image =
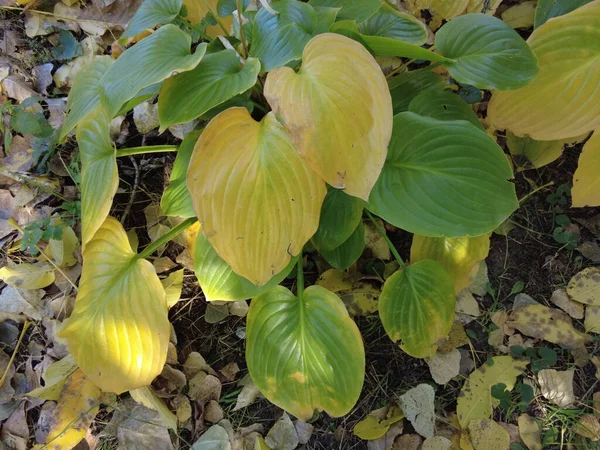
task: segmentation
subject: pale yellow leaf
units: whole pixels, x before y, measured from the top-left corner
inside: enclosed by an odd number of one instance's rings
[[[179,300],[181,296],[183,283],[184,269],[180,269],[180,270],[170,273],[166,279],[160,280],[163,286],[166,294],[166,301],[169,308],[175,305]]]
[[[527,414],[521,414],[518,418],[519,434],[524,443],[529,450],[542,450],[541,437],[541,432],[540,427],[536,421],[532,417]]]
[[[600,178],[599,174],[600,162],[600,130],[598,128],[584,146],[578,162],[578,166],[573,176],[572,203],[572,207],[600,206]]]
[[[510,438],[509,434],[501,425],[490,419],[478,419],[476,420],[471,420],[468,426],[471,442],[475,450],[507,450],[510,444]]]
[[[46,442],[49,449],[70,449],[74,447],[82,440],[99,409],[101,392],[85,375],[82,370],[77,369],[65,383],[56,408],[52,413],[50,430]]]
[[[212,12],[214,16],[217,16],[217,11],[218,0],[183,0],[183,3],[187,10],[187,15],[185,18],[194,25],[199,25],[209,12]],[[225,29],[224,31],[219,24],[215,25],[210,25],[206,27],[206,33],[209,37],[214,38],[218,36],[227,36],[231,28],[233,20],[232,15],[225,17],[218,16],[219,20]]]
[[[417,17],[421,17],[421,10],[428,10],[432,17],[432,19],[429,25],[433,30],[438,29],[444,20],[448,21],[464,13],[472,0],[408,0],[404,2],[406,8]]]
[[[318,226],[321,206],[326,193],[325,184],[299,157],[284,129],[271,112],[257,123],[244,108],[230,108],[214,118],[204,130],[195,147],[187,174],[187,183],[195,211],[202,225],[202,231],[221,258],[227,262],[236,273],[259,285],[265,284],[276,274],[283,270],[315,232]]]
[[[386,80],[373,56],[358,42],[338,34],[324,33],[312,38],[305,47],[302,56],[302,66],[298,73],[288,67],[283,67],[269,73],[265,85],[264,94],[276,115],[280,117],[296,148],[311,168],[331,186],[342,189],[348,194],[367,200],[380,173],[387,155],[387,147],[391,137],[393,115],[391,97]]]
[[[585,310],[584,327],[587,332],[591,332],[595,333],[600,334],[600,306],[594,306],[588,305]]]
[[[528,28],[533,27],[536,7],[537,1],[525,1],[523,2],[512,6],[503,12],[501,16],[502,19],[505,23],[513,28]]]
[[[67,355],[66,357],[53,363],[48,367],[44,376],[44,386],[35,389],[27,393],[26,395],[47,400],[58,401],[65,383],[77,368],[72,355]]]
[[[567,288],[568,295],[574,300],[587,305],[600,306],[600,267],[588,267],[575,275],[569,282]]]
[[[95,384],[105,391],[119,393],[151,384],[153,380],[161,371],[165,363],[170,333],[165,291],[151,263],[138,257],[131,249],[127,235],[121,224],[109,216],[83,250],[84,265],[73,313],[66,321],[59,337],[65,338],[77,364]]]
[[[135,389],[130,391],[130,394],[135,401],[145,406],[158,412],[165,425],[170,429],[177,431],[177,419],[174,413],[170,411],[166,404],[161,398],[157,396],[151,386],[146,386],[141,388]]]
[[[46,255],[59,267],[71,267],[77,263],[77,259],[74,255],[75,250],[80,247],[79,241],[73,229],[69,226],[65,226],[63,229],[62,239],[58,240],[50,239],[47,247],[45,251]]]
[[[373,411],[364,419],[355,424],[353,431],[357,437],[366,440],[375,440],[384,436],[387,432],[392,424],[397,422],[404,418],[404,415],[398,406],[389,406],[389,405]]]
[[[572,319],[565,313],[557,309],[551,308],[541,305],[528,305],[513,311],[510,315],[507,325],[518,330],[525,335],[557,344],[564,348],[572,349],[584,346],[591,340],[590,336],[575,329],[572,324]]]
[[[0,268],[0,279],[9,285],[22,289],[39,289],[47,287],[55,281],[55,274],[53,268],[48,264],[41,264],[22,263]]]

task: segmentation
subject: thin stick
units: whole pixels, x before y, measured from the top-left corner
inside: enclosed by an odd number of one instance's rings
[[[395,247],[391,241],[388,237],[385,231],[369,211],[365,209],[365,212],[376,228],[378,232],[385,241],[390,249],[391,252],[401,268],[405,265],[405,263],[397,251]]]
[[[248,54],[248,49],[244,31],[243,24],[242,6],[242,2],[241,0],[237,0],[237,17],[240,29],[240,33],[242,44],[242,45],[244,52],[244,58],[247,58]]]
[[[224,25],[217,14],[211,7],[206,0],[202,0],[208,10],[217,22],[227,37],[229,34],[229,32]]]
[[[16,345],[8,364],[0,380],[0,387],[2,387],[5,381],[9,371],[13,363],[25,333],[31,324],[31,321],[25,321],[19,337]]]

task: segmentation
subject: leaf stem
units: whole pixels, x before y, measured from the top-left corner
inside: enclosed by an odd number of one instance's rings
[[[248,58],[248,48],[243,26],[242,5],[242,0],[237,0],[237,17],[240,29],[240,33],[242,44],[242,45],[244,52],[244,58]]]
[[[21,343],[25,334],[31,323],[30,321],[25,321],[19,337],[8,364],[0,380],[0,388],[2,387],[5,381],[9,371],[13,363]]]
[[[302,251],[301,249],[299,256],[298,254],[297,271],[297,296],[300,300],[301,299],[304,289],[304,283],[303,264],[303,260]]]
[[[225,34],[225,36],[229,36],[229,32],[224,25],[215,11],[214,11],[206,0],[202,0],[205,5],[218,24]]]
[[[177,151],[179,147],[175,145],[157,145],[155,146],[146,146],[134,147],[117,150],[116,156],[119,157],[150,153],[170,152]]]
[[[530,192],[520,199],[518,201],[520,205],[522,205],[530,198],[534,195],[541,190],[553,185],[555,184],[552,180],[551,182],[550,182],[539,187]]]
[[[197,218],[193,217],[185,220],[155,241],[151,243],[140,253],[137,256],[138,259],[145,259],[153,253],[159,248],[176,237],[180,234],[186,229],[190,226],[197,222]]]
[[[387,235],[385,231],[369,211],[365,209],[367,215],[374,225],[377,231],[385,241],[394,257],[398,263],[401,269],[406,264],[401,257],[393,244]]]

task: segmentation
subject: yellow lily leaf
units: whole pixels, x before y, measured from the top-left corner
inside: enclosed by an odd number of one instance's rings
[[[39,289],[47,287],[55,281],[55,274],[53,268],[47,264],[41,264],[21,263],[15,265],[2,267],[0,270],[0,279],[9,285],[22,289]]]
[[[411,264],[423,259],[431,259],[440,263],[446,270],[454,282],[455,290],[457,294],[463,289],[471,284],[470,273],[478,262],[486,258],[489,252],[490,244],[489,234],[473,237],[446,238],[442,237],[433,238],[414,234],[412,243],[410,256]]]
[[[527,361],[520,361],[508,356],[498,356],[485,363],[476,370],[472,372],[464,385],[457,402],[457,414],[460,425],[465,430],[472,420],[481,419],[487,419],[491,418],[492,412],[492,405],[491,387],[499,383],[504,383],[509,391],[513,389],[516,379],[525,369],[528,363]]]
[[[472,445],[475,450],[505,450],[509,448],[510,442],[510,437],[508,432],[501,425],[490,419],[479,419],[477,420],[472,420],[468,426],[470,438]]]
[[[583,304],[600,307],[600,268],[596,267],[589,267],[574,275],[569,282],[567,288],[567,293],[571,299]]]
[[[84,249],[84,264],[77,297],[73,312],[58,335],[66,339],[70,351],[78,365],[92,381],[104,391],[119,393],[151,384],[152,380],[161,372],[165,363],[170,333],[165,291],[151,263],[138,257],[131,249],[126,232],[116,219],[108,217]]]
[[[187,10],[187,15],[185,18],[194,25],[200,24],[210,11],[215,17],[217,14],[217,10],[218,0],[183,0],[183,3]],[[208,36],[212,38],[229,34],[224,31],[219,24],[207,26],[205,31]],[[218,16],[219,20],[226,30],[230,31],[234,17],[230,16],[224,17]]]
[[[465,13],[466,10],[470,3],[470,0],[408,0],[404,3],[406,8],[417,17],[421,17],[421,10],[429,10],[432,17],[429,26],[434,30],[440,27],[440,26],[444,20],[448,21]]]
[[[269,73],[265,85],[264,94],[276,115],[280,116],[298,151],[310,167],[330,185],[344,190],[347,194],[367,200],[372,189],[382,169],[387,153],[387,147],[391,137],[393,114],[391,97],[386,80],[376,61],[362,45],[344,36],[325,32],[311,39],[303,50],[301,69],[296,74],[290,67],[282,67]]]
[[[585,144],[582,152],[579,158],[578,165],[573,177],[573,186],[572,191],[573,207],[600,206],[600,176],[598,176],[598,168],[600,168],[600,127]]]
[[[404,414],[400,408],[396,406],[385,406],[369,413],[366,418],[358,422],[353,429],[354,434],[358,437],[365,440],[375,440],[385,436],[391,425],[399,421],[404,418]]]
[[[100,389],[92,383],[82,370],[77,369],[65,383],[56,408],[52,413],[50,432],[47,437],[47,449],[72,449],[84,438],[91,423],[99,409],[99,401],[102,393]]]
[[[600,83],[600,2],[594,1],[567,14],[553,19],[536,29],[527,41],[539,60],[539,75],[534,81],[522,88],[510,91],[494,92],[488,107],[488,123],[497,129],[507,129],[519,136],[528,135],[535,140],[557,140],[577,136],[595,129],[600,123],[600,89],[597,88]]]
[[[515,328],[525,335],[557,344],[564,348],[574,349],[585,346],[585,344],[591,340],[590,336],[573,328],[571,317],[567,314],[557,309],[549,308],[542,305],[536,304],[522,307],[512,312],[506,325]]]
[[[318,226],[320,211],[326,192],[325,183],[304,163],[295,150],[288,135],[272,113],[267,114],[261,122],[256,122],[245,108],[230,108],[214,118],[205,129],[195,147],[187,174],[187,183],[194,209],[202,225],[202,232],[222,259],[230,265],[233,271],[257,285],[263,285],[284,269],[315,232]]]

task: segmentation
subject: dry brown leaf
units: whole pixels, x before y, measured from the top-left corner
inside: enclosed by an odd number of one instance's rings
[[[204,404],[211,400],[219,400],[221,395],[222,387],[221,381],[215,376],[206,374],[205,372],[198,372],[189,382],[189,390],[188,394],[190,398],[198,402],[203,405]]]
[[[538,372],[538,385],[539,383],[541,393],[545,398],[561,407],[567,407],[573,404],[576,400],[573,389],[573,383],[574,369],[562,371],[551,369],[545,369]]]
[[[565,289],[558,289],[553,292],[550,300],[553,303],[575,319],[582,319],[584,316],[584,308],[582,304],[574,301],[570,299]]]
[[[539,425],[532,417],[527,414],[523,414],[518,417],[519,433],[521,438],[526,446],[529,450],[542,450],[541,437],[541,431]]]
[[[417,434],[406,434],[401,436],[397,439],[392,447],[392,450],[420,450],[423,439]],[[434,439],[433,437],[427,440]]]
[[[596,441],[600,440],[600,422],[599,418],[591,414],[586,414],[581,417],[579,421],[575,426],[575,432],[579,435],[589,439],[595,442]]]
[[[217,423],[224,418],[224,414],[223,410],[219,404],[217,400],[211,400],[204,406],[204,419],[212,423]]]
[[[600,246],[594,241],[585,241],[577,248],[581,253],[585,257],[589,259],[594,262],[600,262]]]

